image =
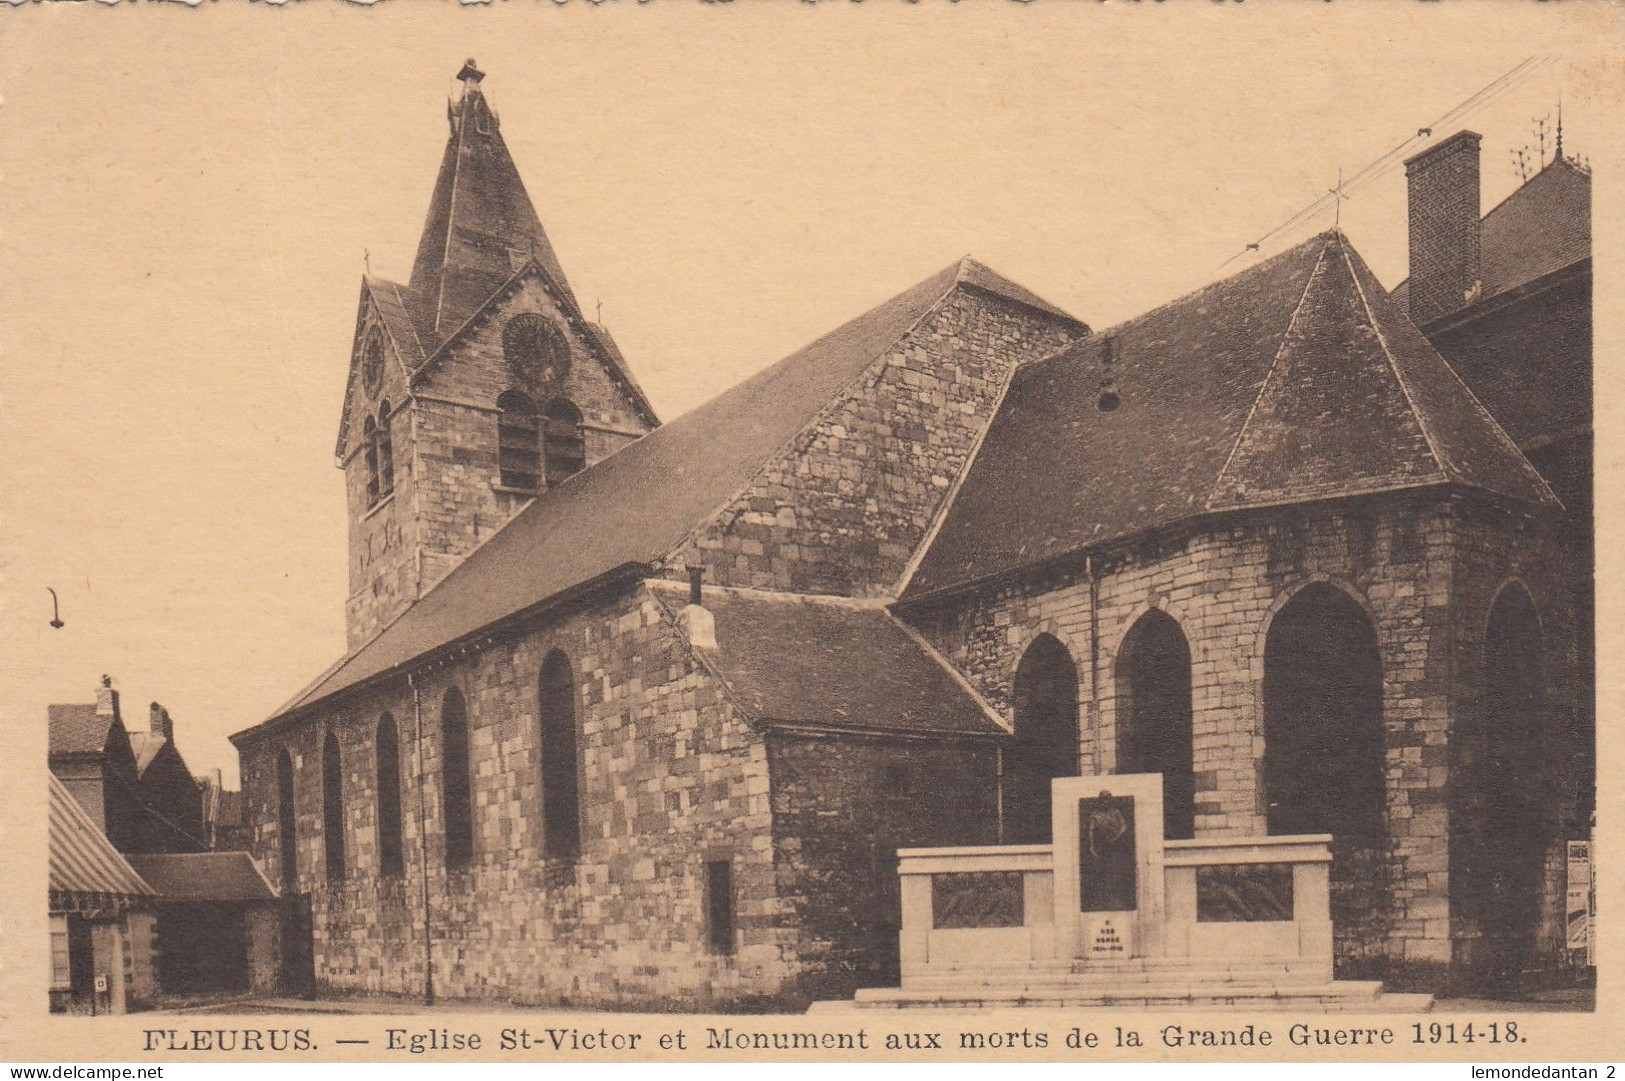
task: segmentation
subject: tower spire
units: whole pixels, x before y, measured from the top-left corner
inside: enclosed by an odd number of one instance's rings
[[[567,307],[580,310],[502,137],[499,123],[482,90],[485,74],[470,58],[456,76],[462,87],[456,100],[449,103],[450,133],[412,271],[410,287],[415,297],[420,335],[438,345],[478,309],[529,259],[534,258],[564,297]]]

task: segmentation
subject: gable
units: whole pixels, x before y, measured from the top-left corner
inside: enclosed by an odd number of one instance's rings
[[[582,411],[585,422],[635,437],[659,422],[630,373],[603,347],[604,335],[579,318],[534,263],[512,279],[412,375],[412,394],[493,409],[498,396],[508,389],[520,389],[541,403],[556,397],[568,398]],[[511,320],[522,314],[540,315],[565,349],[558,366],[530,373],[509,363],[503,335]]]
[[[376,412],[380,401],[400,402],[408,396],[411,372],[422,363],[421,345],[408,315],[403,288],[383,279],[363,277],[338,434],[335,445],[335,457],[342,463],[353,448],[360,446],[363,418]],[[369,386],[369,350],[377,348],[376,384]]]

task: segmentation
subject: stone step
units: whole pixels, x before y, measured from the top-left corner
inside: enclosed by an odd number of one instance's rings
[[[1275,990],[1260,987],[1245,991],[1238,988],[1194,985],[1187,988],[1055,988],[1032,991],[988,988],[980,992],[960,991],[920,992],[892,989],[865,989],[849,1002],[815,1004],[813,1009],[824,1012],[858,1009],[901,1009],[908,1008],[975,1009],[997,1007],[1062,1008],[1094,1007],[1105,1008],[1217,1007],[1234,1006],[1261,1009],[1290,1009],[1355,1010],[1363,1012],[1425,1012],[1433,1006],[1431,994],[1385,994],[1375,981],[1335,981],[1322,984]]]

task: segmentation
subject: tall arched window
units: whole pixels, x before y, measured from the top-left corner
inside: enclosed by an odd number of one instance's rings
[[[500,482],[504,487],[531,492],[536,491],[540,484],[540,421],[531,398],[518,391],[511,390],[502,394],[496,402],[500,412],[498,429]]]
[[[572,860],[579,855],[581,847],[581,829],[579,765],[574,683],[570,661],[563,652],[555,650],[545,658],[539,678],[539,700],[544,837],[544,853],[549,859]]]
[[[442,764],[443,822],[445,837],[445,861],[448,868],[465,867],[471,862],[473,851],[472,795],[468,717],[464,697],[455,686],[446,691],[442,704]]]
[[[1166,839],[1194,838],[1193,721],[1190,648],[1178,624],[1167,614],[1154,609],[1140,618],[1126,636],[1116,664],[1117,771],[1121,773],[1159,773],[1163,776],[1164,830]]]
[[[368,415],[365,419],[363,427],[363,450],[367,480],[367,499],[369,507],[377,504],[381,497],[381,488],[379,466],[378,426],[374,416]]]
[[[392,493],[394,484],[394,471],[392,437],[392,420],[390,404],[387,399],[380,404],[377,420],[377,456],[379,480],[379,499],[385,497]]]
[[[291,888],[297,884],[297,830],[295,810],[294,770],[290,754],[286,749],[278,754],[276,771],[277,787],[279,878],[284,888]]]
[[[1017,668],[1014,689],[1015,738],[1008,755],[1004,792],[1005,840],[1010,843],[1045,843],[1051,840],[1050,782],[1054,778],[1079,774],[1078,675],[1067,647],[1051,635],[1041,634],[1028,647]]]
[[[1363,608],[1344,591],[1323,582],[1304,588],[1273,617],[1266,638],[1263,688],[1265,752],[1264,775],[1269,834],[1332,834],[1331,903],[1336,952],[1333,959],[1341,979],[1363,974],[1365,951],[1387,912],[1386,809],[1382,665],[1375,631]]]
[[[325,736],[322,759],[323,805],[323,825],[326,872],[330,880],[344,879],[346,871],[344,838],[345,824],[343,809],[343,779],[340,746],[335,734],[330,731]]]
[[[1459,960],[1465,977],[1486,987],[1516,987],[1538,934],[1546,852],[1556,834],[1551,811],[1543,664],[1543,634],[1535,604],[1520,584],[1510,584],[1499,593],[1490,609],[1483,646],[1484,678],[1480,709],[1455,734],[1449,881],[1452,913],[1464,934]]]
[[[398,877],[404,873],[399,746],[397,729],[392,715],[386,711],[379,721],[375,743],[377,802],[377,832],[381,875],[388,877]]]
[[[581,427],[582,417],[578,409],[568,400],[559,397],[548,404],[545,422],[545,469],[547,482],[550,488],[585,468],[585,446]]]

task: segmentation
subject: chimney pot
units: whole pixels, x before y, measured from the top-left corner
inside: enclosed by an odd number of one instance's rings
[[[689,605],[702,606],[702,585],[704,574],[704,568],[701,564],[688,567],[689,583]]]
[[[1409,256],[1409,315],[1420,326],[1461,309],[1475,296],[1481,273],[1480,215],[1480,134],[1463,130],[1407,160]]]

